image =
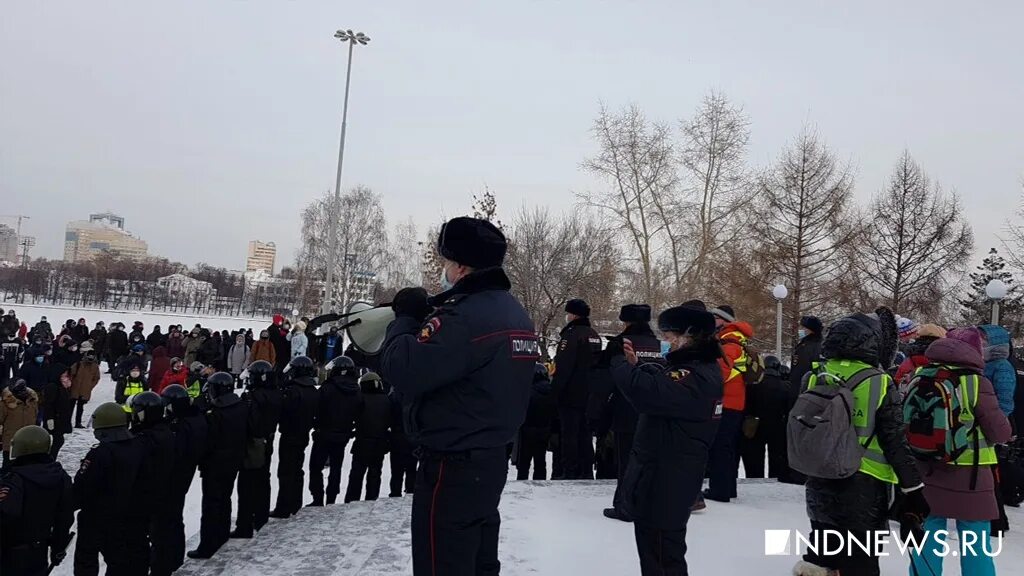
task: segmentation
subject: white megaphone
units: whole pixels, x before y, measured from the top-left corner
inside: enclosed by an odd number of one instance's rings
[[[346,314],[341,316],[347,320],[343,327],[349,340],[356,349],[367,355],[374,355],[379,353],[384,341],[388,325],[395,319],[395,314],[390,305],[375,306],[365,302],[355,302],[350,305]]]

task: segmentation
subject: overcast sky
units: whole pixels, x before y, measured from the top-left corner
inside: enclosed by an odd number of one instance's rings
[[[745,107],[752,120],[751,164],[766,166],[807,121],[815,124],[831,147],[857,167],[857,197],[865,199],[882,188],[900,151],[906,146],[931,176],[962,195],[984,252],[1020,194],[1024,163],[1024,51],[1021,33],[1024,5],[1019,2],[769,2],[483,1],[119,2],[6,2],[0,14],[0,214],[28,214],[23,233],[37,236],[36,256],[60,257],[65,223],[108,208],[124,216],[129,229],[148,241],[151,253],[192,264],[200,261],[241,269],[249,239],[273,240],[279,246],[278,266],[292,261],[299,241],[299,210],[334,184],[346,52],[331,35],[339,26],[365,32],[373,41],[355,53],[344,186],[365,185],[381,193],[390,222],[412,217],[422,226],[465,211],[473,194],[488,186],[497,193],[504,215],[527,203],[569,209],[574,193],[595,186],[578,164],[594,150],[589,131],[601,100],[615,109],[635,101],[654,119],[673,120],[690,115],[706,91],[717,88]]]

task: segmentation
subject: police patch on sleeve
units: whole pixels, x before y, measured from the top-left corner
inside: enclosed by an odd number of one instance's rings
[[[429,341],[441,328],[441,321],[439,317],[435,316],[428,320],[427,322],[421,329],[417,339],[420,343]]]
[[[509,335],[509,340],[512,358],[517,359],[526,359],[534,361],[540,358],[540,347],[538,339],[535,335],[528,333],[514,333]]]

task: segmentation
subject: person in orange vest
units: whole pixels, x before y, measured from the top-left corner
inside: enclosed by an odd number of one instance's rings
[[[738,455],[738,445],[742,427],[746,400],[745,374],[749,361],[745,348],[746,342],[755,335],[752,327],[748,322],[737,321],[733,309],[727,305],[721,305],[709,311],[715,316],[718,335],[725,357],[719,361],[724,381],[723,396],[723,413],[715,439],[710,449],[708,465],[709,487],[703,491],[704,498],[718,502],[727,502],[737,497]]]

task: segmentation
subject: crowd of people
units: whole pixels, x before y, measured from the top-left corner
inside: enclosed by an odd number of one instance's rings
[[[75,574],[96,574],[101,553],[111,574],[171,574],[184,560],[183,506],[195,472],[200,470],[203,498],[200,543],[188,556],[208,559],[230,538],[249,538],[272,518],[288,518],[302,509],[305,455],[310,443],[308,506],[335,505],[341,495],[341,468],[350,441],[352,464],[344,502],[378,498],[385,455],[391,452],[391,496],[414,493],[411,524],[414,574],[498,573],[498,505],[511,462],[519,479],[545,480],[550,450],[553,480],[617,479],[616,489],[604,517],[632,523],[642,574],[686,574],[686,531],[690,514],[740,498],[739,473],[804,485],[812,537],[834,531],[863,544],[831,556],[810,551],[793,569],[798,576],[878,575],[874,532],[896,521],[905,535],[933,534],[950,522],[979,548],[960,555],[964,574],[995,574],[992,558],[981,552],[992,534],[1008,528],[1003,505],[1017,506],[1024,498],[1014,430],[1021,425],[1023,394],[1008,332],[998,325],[943,327],[895,317],[887,308],[842,317],[827,327],[813,315],[800,319],[799,341],[789,362],[756,350],[753,327],[730,306],[692,300],[664,309],[655,317],[646,303],[621,306],[619,334],[603,337],[592,327],[588,302],[571,299],[553,357],[543,349],[501,266],[507,246],[502,232],[486,221],[459,217],[442,226],[437,247],[443,261],[440,295],[430,297],[421,287],[401,289],[390,304],[395,314],[379,355],[363,355],[355,345],[343,351],[335,314],[294,321],[279,317],[254,340],[252,331],[212,333],[198,325],[186,333],[179,325],[145,335],[139,322],[128,335],[120,324],[89,330],[85,321],[70,322],[55,336],[44,321],[29,330],[10,315],[4,317],[2,427],[5,469],[0,488],[4,574],[39,574],[60,561],[71,537],[72,513],[79,511]],[[100,376],[100,358],[116,382],[115,401],[98,406],[90,424],[99,443],[84,458],[73,481],[54,460],[66,434],[83,425],[81,415]],[[911,574],[941,574],[941,543],[934,537],[911,557]],[[276,505],[271,509],[270,467],[276,441],[278,457]],[[232,493],[238,487],[237,523],[231,531]]]

